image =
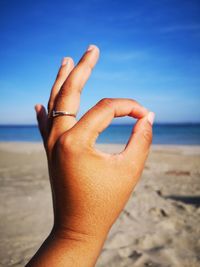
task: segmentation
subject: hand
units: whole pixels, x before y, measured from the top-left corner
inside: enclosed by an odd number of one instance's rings
[[[48,160],[49,172],[52,189],[54,212],[54,226],[51,235],[50,242],[60,240],[70,240],[76,242],[88,241],[94,249],[94,255],[85,265],[82,263],[70,266],[93,266],[109,230],[119,215],[126,203],[143,170],[145,161],[147,157],[152,138],[152,127],[154,114],[135,101],[130,99],[115,99],[105,98],[100,101],[93,107],[78,121],[73,116],[61,116],[48,118],[44,107],[40,105],[36,106],[39,127],[43,138]],[[95,46],[90,46],[75,68],[72,58],[65,58],[59,71],[51,92],[48,108],[50,114],[55,110],[68,111],[72,113],[77,113],[79,108],[81,92],[92,71],[99,57],[99,49]],[[128,116],[138,119],[128,142],[124,150],[118,154],[109,154],[101,152],[94,147],[97,137],[111,122],[114,117],[121,117]],[[67,266],[69,265],[54,265],[57,266]]]

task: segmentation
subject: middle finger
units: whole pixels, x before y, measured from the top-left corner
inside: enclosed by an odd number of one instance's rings
[[[55,105],[55,111],[64,111],[72,113],[77,114],[79,108],[80,102],[80,95],[83,88],[90,75],[92,70],[97,62],[99,55],[99,50],[95,45],[91,45],[80,60],[76,67],[72,70],[62,87],[58,94]],[[71,116],[59,116],[54,118],[53,123],[53,127],[55,127],[55,131],[61,134],[68,130],[76,123],[76,119]]]

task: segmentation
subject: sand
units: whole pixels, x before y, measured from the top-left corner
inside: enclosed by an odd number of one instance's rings
[[[162,146],[158,145],[152,147],[146,166],[141,179],[124,210],[112,229],[110,233],[97,263],[97,267],[127,267],[131,266],[138,267],[146,266],[159,267],[177,266],[184,267],[195,267],[200,266],[200,146]],[[0,143],[0,235],[1,239],[0,246],[0,266],[23,266],[35,252],[50,231],[52,224],[52,207],[50,189],[47,172],[46,159],[42,145],[34,143]],[[121,150],[123,146],[117,145],[100,145],[99,149],[112,153]]]

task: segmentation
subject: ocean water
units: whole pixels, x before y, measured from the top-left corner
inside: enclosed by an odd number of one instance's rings
[[[175,144],[182,145],[180,144],[191,145],[200,145],[200,124],[155,124],[153,128],[153,144]],[[18,126],[20,125],[14,126],[15,125],[10,126],[0,125],[0,141],[8,142],[15,141],[20,141],[28,142],[26,141],[37,142],[42,142],[41,137],[37,126],[24,125]],[[132,130],[133,125],[116,125],[112,124],[98,137],[97,143],[112,143],[123,144],[127,142]]]

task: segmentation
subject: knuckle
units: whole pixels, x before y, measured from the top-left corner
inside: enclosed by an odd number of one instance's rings
[[[59,138],[58,143],[59,149],[61,149],[64,153],[68,153],[73,154],[71,153],[76,153],[76,151],[79,152],[81,148],[81,145],[79,141],[78,143],[78,139],[75,136],[68,132],[69,133],[66,133]]]
[[[134,99],[130,99],[130,101],[134,104],[132,105],[139,104],[135,99]]]
[[[85,67],[85,72],[86,72],[88,76],[90,76],[93,69],[93,68],[92,64],[88,63]]]
[[[84,59],[82,63],[82,69],[83,67],[85,72],[86,71],[89,73],[93,70],[93,66],[92,62],[91,62],[86,59]]]
[[[151,142],[152,144],[152,131],[149,129],[145,129],[142,134],[145,141],[150,144]]]
[[[67,91],[69,91],[73,90],[74,86],[75,88],[76,82],[76,81],[73,76],[69,76],[69,77],[63,85],[61,89],[62,89],[61,92],[61,94],[66,95],[67,93]]]
[[[113,99],[109,98],[104,98],[100,100],[98,104],[104,106],[111,106],[113,102]]]
[[[68,133],[63,135],[59,138],[58,143],[60,148],[70,150],[71,146],[72,148],[73,140],[73,136],[70,134]]]
[[[91,61],[89,61],[87,65],[89,75],[91,72],[92,72],[95,66],[93,62]]]
[[[87,57],[83,57],[81,61],[79,63],[80,68],[84,69],[84,71],[88,71],[91,72],[94,66],[93,65],[92,61],[88,60],[88,58]]]
[[[65,101],[66,101],[65,98],[70,95],[74,93],[75,89],[78,87],[78,83],[76,79],[74,79],[74,76],[70,76],[63,85],[60,90],[59,94],[59,98],[61,101],[61,99]]]
[[[128,98],[127,100],[132,104],[133,108],[138,107],[136,106],[140,106],[139,102],[134,99]]]

